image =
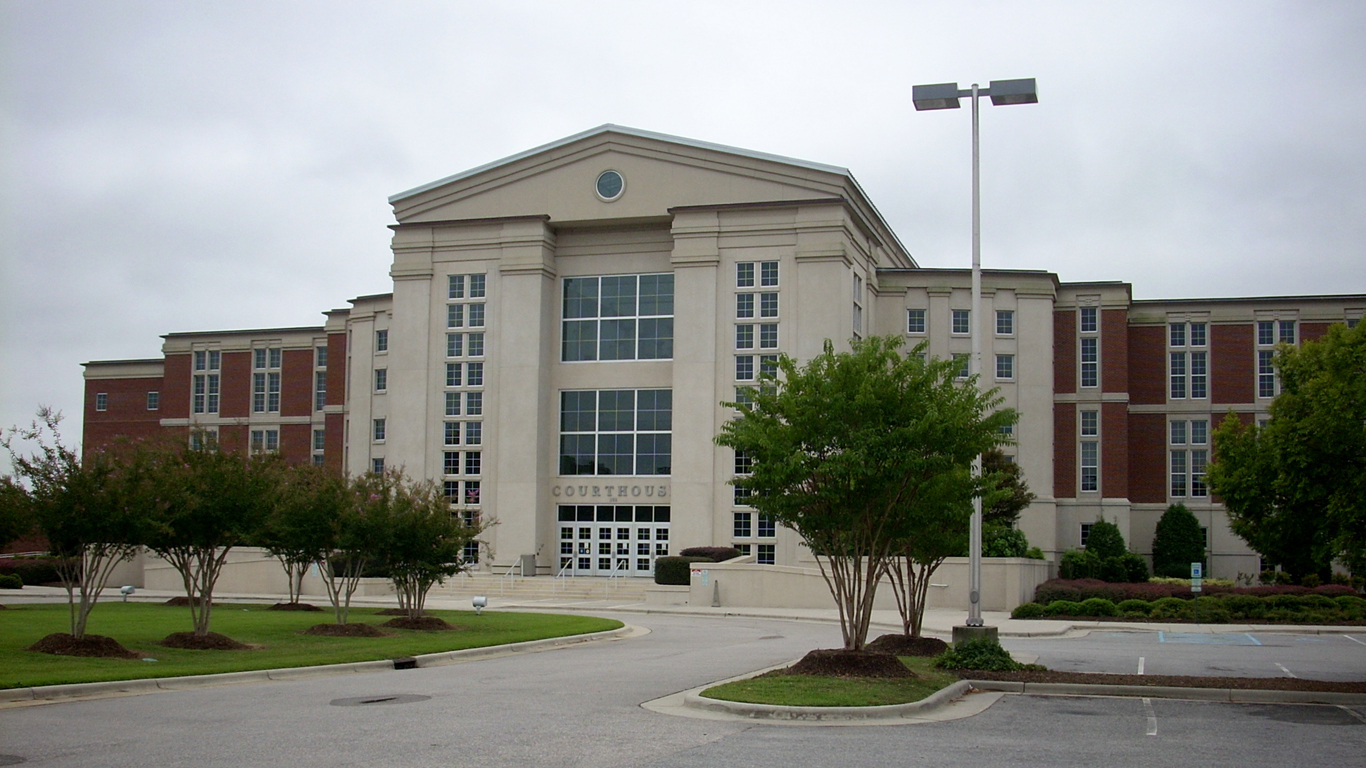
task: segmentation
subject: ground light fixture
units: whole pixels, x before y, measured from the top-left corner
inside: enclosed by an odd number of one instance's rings
[[[131,585],[126,585],[120,588],[120,592],[122,596],[122,601],[126,603],[128,597],[136,592],[135,586]]]
[[[976,82],[968,89],[959,89],[956,82],[912,86],[912,100],[917,111],[960,108],[960,98],[971,98],[972,174],[972,255],[970,333],[971,349],[969,374],[976,377],[978,389],[982,387],[981,323],[980,205],[979,96],[990,96],[993,105],[1030,104],[1039,102],[1035,78],[989,81],[989,86],[983,90]],[[973,501],[970,535],[969,615],[966,623],[968,627],[980,627],[984,625],[981,612],[982,500],[978,495]],[[974,460],[973,471],[976,476],[981,474],[981,456]]]
[[[486,607],[488,603],[487,597],[483,596],[475,596],[472,600],[472,605],[475,610],[477,616],[481,615],[482,609]]]

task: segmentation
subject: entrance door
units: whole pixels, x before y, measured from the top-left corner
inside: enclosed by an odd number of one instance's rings
[[[651,577],[655,558],[669,554],[670,507],[634,505],[559,505],[558,512],[560,539],[559,568],[572,575],[619,576]]]

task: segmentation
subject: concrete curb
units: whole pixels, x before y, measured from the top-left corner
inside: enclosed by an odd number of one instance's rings
[[[970,688],[969,682],[960,680],[919,701],[894,705],[859,707],[813,707],[772,705],[725,701],[690,693],[684,696],[684,706],[693,709],[725,713],[757,720],[803,721],[810,722],[905,719],[926,714],[966,694]]]
[[[1055,683],[1034,683],[1013,681],[967,680],[974,689],[1016,694],[1082,696],[1111,696],[1179,699],[1233,703],[1279,703],[1366,706],[1366,694],[1327,692],[1248,689],[1194,688],[1189,687]]]
[[[188,676],[40,686],[0,690],[0,704],[25,701],[48,700],[117,694],[137,694],[254,682],[294,680],[341,674],[389,671],[395,670],[395,659],[371,661]],[[631,625],[624,625],[618,629],[586,634],[543,639],[415,656],[419,668],[519,653],[526,653],[603,640],[632,637],[648,634],[649,630]]]

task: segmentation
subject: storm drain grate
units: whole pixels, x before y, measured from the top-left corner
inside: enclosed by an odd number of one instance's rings
[[[355,706],[412,703],[429,700],[430,696],[410,694],[394,694],[390,695],[376,695],[335,699],[328,703],[333,706]]]

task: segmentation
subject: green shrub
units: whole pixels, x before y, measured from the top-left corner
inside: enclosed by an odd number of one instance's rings
[[[1323,583],[1321,578],[1315,574],[1308,574],[1301,578],[1301,586],[1309,588],[1315,588],[1321,586]]]
[[[1045,607],[1035,602],[1030,602],[1022,604],[1012,611],[1011,619],[1033,619],[1043,617],[1046,613]]]
[[[982,536],[983,556],[990,557],[1024,557],[1028,549],[1028,542],[1024,534],[1017,529],[1001,526],[992,526],[985,529]]]
[[[23,581],[18,575],[11,574],[0,575],[0,588],[9,589],[19,589],[24,586]]]
[[[1029,559],[1040,560],[1046,559],[1041,549],[1036,546],[1031,546],[1025,553],[1024,557]]]
[[[1125,568],[1126,576],[1125,581],[1132,583],[1146,583],[1149,577],[1149,570],[1146,562],[1142,556],[1132,552],[1127,552],[1121,558]]]
[[[1101,568],[1101,560],[1094,552],[1087,550],[1070,550],[1063,553],[1060,563],[1060,578],[1069,580],[1099,577]]]
[[[1242,619],[1259,619],[1263,617],[1266,611],[1266,606],[1262,599],[1249,595],[1228,595],[1221,598],[1223,606],[1229,612],[1232,617]]]
[[[1117,525],[1102,518],[1092,524],[1086,545],[1086,551],[1093,553],[1103,561],[1108,558],[1120,558],[1128,551],[1122,533]]]
[[[1221,598],[1210,596],[1201,596],[1190,603],[1191,607],[1190,612],[1191,617],[1203,623],[1226,623],[1232,619],[1231,613]]]
[[[1102,598],[1091,598],[1084,601],[1080,604],[1080,615],[1092,617],[1105,617],[1117,615],[1117,607],[1112,601]]]
[[[1153,570],[1156,575],[1174,577],[1188,577],[1190,573],[1190,563],[1205,561],[1205,539],[1197,519],[1183,504],[1176,504],[1169,507],[1158,522],[1153,541]]]
[[[60,582],[61,578],[57,571],[58,558],[42,556],[38,557],[17,557],[0,559],[0,574],[10,574],[18,576],[25,585],[39,585]]]
[[[1150,618],[1158,619],[1175,618],[1181,618],[1188,609],[1190,601],[1178,598],[1168,597],[1154,601],[1149,614]]]
[[[1319,594],[1311,594],[1301,596],[1301,605],[1307,608],[1319,610],[1334,610],[1338,607],[1332,598]]]
[[[686,548],[679,552],[680,557],[690,557],[708,560],[712,562],[723,562],[740,556],[740,551],[733,547],[705,546]]]
[[[1334,602],[1340,609],[1345,611],[1366,609],[1366,598],[1352,595],[1345,595],[1334,598],[1332,598]]]
[[[1136,599],[1128,599],[1119,603],[1116,608],[1120,613],[1126,615],[1135,614],[1143,616],[1147,616],[1152,608],[1152,604],[1147,601]]]
[[[997,642],[989,638],[979,638],[956,644],[935,659],[934,666],[946,669],[963,669],[997,671],[1013,671],[1027,668],[1016,661]]]
[[[690,585],[690,578],[691,564],[697,562],[713,562],[708,558],[676,556],[665,556],[655,559],[654,580],[656,584],[667,585]]]
[[[1063,616],[1081,616],[1082,604],[1077,602],[1061,600],[1057,600],[1048,604],[1045,609],[1048,615]]]
[[[1128,573],[1122,556],[1111,556],[1103,559],[1101,563],[1100,572],[1099,576],[1103,581],[1111,583],[1124,583],[1129,581],[1128,577]]]

